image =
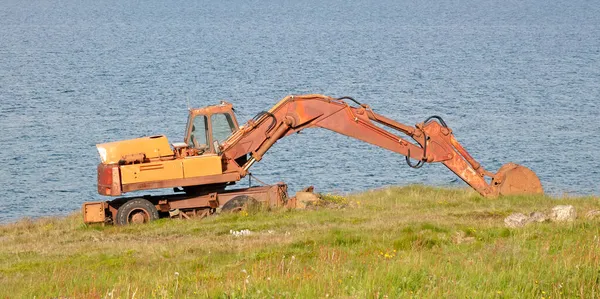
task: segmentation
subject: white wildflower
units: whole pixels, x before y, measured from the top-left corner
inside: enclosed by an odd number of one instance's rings
[[[245,230],[238,231],[230,230],[230,234],[236,237],[245,236],[251,235],[252,233],[253,232],[247,229],[243,229]]]

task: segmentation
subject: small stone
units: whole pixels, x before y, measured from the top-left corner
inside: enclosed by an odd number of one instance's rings
[[[575,208],[571,205],[558,205],[560,206],[555,206],[552,210],[550,214],[550,218],[552,221],[559,222],[570,222],[576,219],[577,216]]]
[[[505,226],[511,228],[515,228],[522,227],[528,223],[529,217],[521,213],[513,213],[504,219]]]
[[[591,210],[586,213],[586,218],[591,220],[592,219],[600,218],[600,210]]]
[[[529,216],[529,222],[536,222],[540,223],[548,221],[549,219],[547,215],[541,212],[532,212]]]

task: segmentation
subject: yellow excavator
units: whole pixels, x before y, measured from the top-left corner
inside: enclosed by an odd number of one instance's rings
[[[185,218],[209,215],[219,210],[232,211],[257,203],[270,206],[295,206],[295,200],[287,197],[287,186],[281,183],[271,186],[261,186],[230,190],[225,189],[248,175],[251,166],[262,159],[263,155],[280,139],[308,128],[324,128],[389,150],[405,156],[407,164],[413,168],[420,168],[426,163],[442,163],[484,197],[520,194],[543,194],[543,189],[540,180],[534,172],[523,166],[512,163],[505,164],[495,174],[485,170],[462,146],[456,139],[452,131],[440,116],[432,116],[413,126],[402,124],[377,113],[369,106],[349,97],[336,98],[313,94],[285,97],[269,110],[261,112],[242,126],[238,125],[232,104],[226,102],[198,109],[190,109],[184,142],[170,144],[165,136],[159,135],[96,145],[102,162],[98,165],[98,194],[117,197],[127,192],[166,188],[173,188],[174,194],[156,196],[122,197],[109,201],[83,203],[84,222],[89,223],[112,223],[120,225],[147,222],[162,217],[174,217]],[[401,137],[399,133],[412,138],[412,143]]]

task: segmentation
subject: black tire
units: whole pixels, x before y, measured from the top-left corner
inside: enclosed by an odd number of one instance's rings
[[[237,212],[258,206],[258,201],[252,197],[250,196],[244,195],[240,195],[233,198],[227,202],[223,205],[221,210],[224,212]]]
[[[137,198],[128,201],[118,208],[115,221],[115,224],[120,225],[126,225],[134,223],[146,223],[155,220],[159,218],[158,212],[156,208],[152,203],[147,200],[141,198]]]

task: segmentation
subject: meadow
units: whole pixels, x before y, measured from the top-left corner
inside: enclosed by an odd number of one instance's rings
[[[275,209],[226,214],[191,220],[163,219],[144,225],[118,226],[84,225],[79,213],[62,218],[25,219],[0,227],[0,298],[187,298],[210,297],[235,298],[327,298],[596,298],[600,296],[600,220],[584,218],[585,211],[600,209],[600,197],[576,197],[518,196],[487,199],[470,190],[407,186],[368,191],[347,196],[325,195],[323,204],[307,210]],[[577,221],[566,223],[534,223],[522,228],[509,229],[504,226],[504,218],[514,212],[529,213],[535,211],[549,212],[552,207],[561,203],[575,206],[579,215]]]

